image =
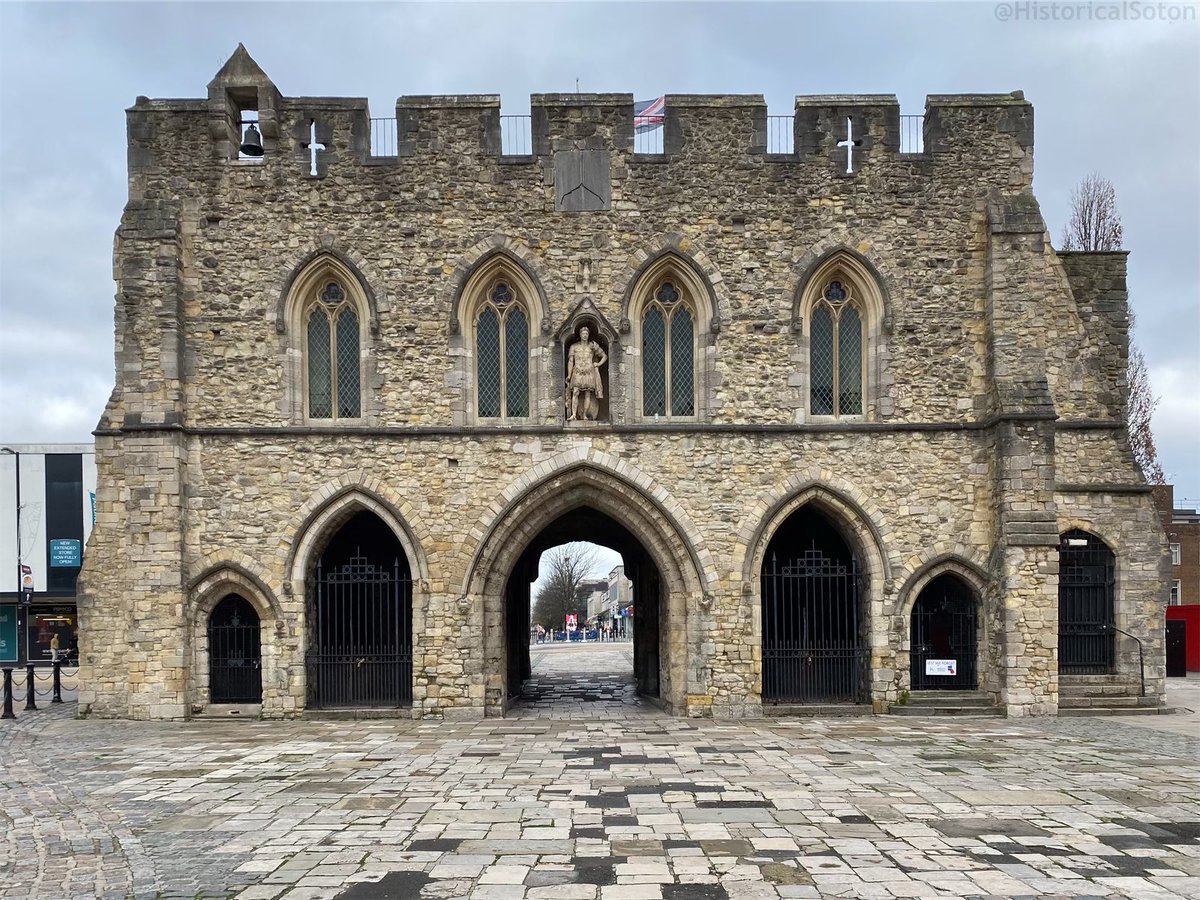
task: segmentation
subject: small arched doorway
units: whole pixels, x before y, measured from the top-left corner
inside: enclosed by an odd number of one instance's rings
[[[1085,531],[1074,529],[1061,534],[1059,560],[1059,671],[1068,674],[1107,674],[1113,672],[1114,654],[1114,608],[1115,556],[1101,539]]]
[[[381,519],[370,511],[359,511],[343,524],[327,543],[306,583],[308,637],[306,664],[308,708],[393,708],[412,703],[412,582],[408,560],[399,539]]]
[[[866,618],[860,595],[858,559],[836,527],[810,503],[790,514],[767,545],[761,572],[762,696],[764,703],[856,703],[866,701],[869,654],[866,638]]]
[[[978,621],[976,600],[971,588],[955,575],[947,573],[934,578],[922,589],[915,602],[911,617],[910,683],[912,690],[975,690],[977,686],[977,671]]]
[[[262,699],[261,654],[261,625],[259,617],[252,604],[240,595],[230,594],[220,601],[209,616],[207,631],[209,659],[210,702],[216,704],[260,703]]]

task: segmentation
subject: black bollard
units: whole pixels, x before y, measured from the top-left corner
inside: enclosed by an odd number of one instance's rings
[[[33,663],[28,663],[26,667],[26,703],[24,709],[27,711],[36,711],[37,709],[35,698],[35,667]]]
[[[12,676],[13,670],[10,666],[3,669],[3,711],[0,715],[0,719],[16,719],[13,709],[13,697]]]
[[[61,663],[57,658],[53,662],[53,690],[52,703],[60,703],[64,702],[61,695]]]

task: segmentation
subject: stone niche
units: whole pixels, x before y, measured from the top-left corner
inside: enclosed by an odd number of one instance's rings
[[[588,297],[584,299],[567,319],[557,335],[557,343],[561,347],[560,362],[561,383],[563,391],[562,416],[573,424],[589,421],[609,422],[613,420],[611,413],[613,400],[612,389],[613,354],[617,347],[617,334]],[[589,340],[599,348],[604,360],[598,367],[599,390],[593,405],[594,417],[585,416],[583,399],[581,395],[577,419],[572,419],[572,387],[567,378],[572,352],[581,339],[584,328],[588,330]],[[599,353],[592,358],[599,359]]]

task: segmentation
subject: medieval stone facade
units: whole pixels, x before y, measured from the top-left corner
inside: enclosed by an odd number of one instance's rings
[[[243,696],[217,679],[218,641],[252,621],[262,715],[287,717],[317,706],[393,707],[418,717],[502,715],[528,666],[528,587],[540,550],[569,539],[597,539],[622,553],[634,587],[638,686],[678,715],[731,717],[844,701],[881,712],[927,683],[924,657],[952,655],[976,687],[1012,716],[1055,714],[1067,678],[1136,682],[1141,641],[1149,703],[1163,694],[1164,535],[1123,433],[1127,324],[1124,253],[1056,253],[1032,194],[1033,110],[1020,94],[929,96],[920,153],[901,153],[894,96],[797,97],[791,153],[766,153],[766,108],[761,96],[667,96],[662,154],[635,154],[631,95],[535,94],[529,155],[502,155],[498,97],[400,97],[395,154],[371,155],[372,122],[364,99],[284,97],[241,47],[197,100],[138,100],[129,111],[129,201],[116,236],[116,387],[97,429],[98,507],[83,577],[81,712],[109,716],[177,719]],[[568,421],[567,361],[584,325],[607,360],[599,367],[595,417]],[[1086,610],[1059,628],[1081,582],[1104,620],[1060,674],[1060,641],[1096,617]],[[1060,592],[1060,554],[1077,545],[1094,555],[1078,566]],[[357,569],[392,594],[368,611]],[[953,645],[940,615],[967,628]]]

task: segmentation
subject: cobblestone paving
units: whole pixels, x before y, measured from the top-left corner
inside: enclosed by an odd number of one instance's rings
[[[635,716],[576,719],[572,700],[565,718],[534,716],[470,723],[363,721],[133,723],[71,720],[71,703],[0,723],[0,891],[3,898],[361,898],[513,900],[725,900],[821,897],[1200,897],[1200,737],[1112,719],[1032,721],[877,718],[845,720],[684,721],[641,709]],[[582,665],[590,651],[550,659],[548,650],[541,671]],[[616,656],[587,663],[600,673]]]

